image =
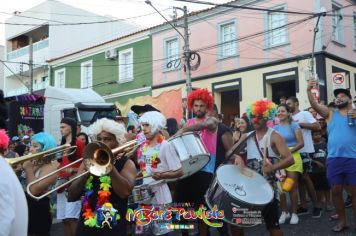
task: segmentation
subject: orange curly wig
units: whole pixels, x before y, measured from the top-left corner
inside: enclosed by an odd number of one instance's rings
[[[213,107],[213,97],[210,92],[206,89],[197,89],[199,90],[192,91],[188,96],[188,100],[187,105],[188,103],[188,109],[191,110],[193,109],[193,105],[195,100],[201,100],[206,104],[207,110],[212,111]]]

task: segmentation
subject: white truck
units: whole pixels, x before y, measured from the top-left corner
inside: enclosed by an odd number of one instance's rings
[[[59,127],[61,119],[64,117],[72,117],[81,123],[81,131],[86,132],[89,125],[91,124],[99,118],[107,117],[113,119],[119,114],[114,103],[106,103],[102,97],[90,88],[86,89],[60,88],[50,86],[45,89],[44,120],[44,131],[53,135],[57,141],[60,141],[61,136]]]

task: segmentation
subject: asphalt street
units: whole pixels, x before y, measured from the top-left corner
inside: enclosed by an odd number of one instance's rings
[[[332,233],[331,228],[338,222],[334,221],[330,221],[329,217],[333,212],[323,212],[321,217],[317,219],[312,219],[311,214],[302,216],[299,217],[299,224],[295,225],[291,225],[287,222],[288,223],[281,225],[284,235],[289,236],[327,236],[349,236],[356,235],[355,227],[355,222],[353,222],[353,215],[352,208],[346,208],[347,220],[349,228],[341,233]],[[264,225],[260,225],[252,228],[245,228],[245,236],[261,236],[268,235]],[[62,223],[57,223],[52,226],[51,235],[54,236],[63,236],[64,234],[63,227]],[[211,229],[211,236],[217,236],[219,235],[215,229]],[[177,236],[180,235],[178,231],[171,235]]]

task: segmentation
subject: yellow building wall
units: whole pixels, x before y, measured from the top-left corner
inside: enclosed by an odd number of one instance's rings
[[[350,71],[350,91],[353,98],[356,94],[355,89],[354,75],[356,72],[356,67],[350,66],[339,62],[332,59],[327,58],[326,61],[327,87],[327,89],[328,99],[330,103],[334,97],[333,93],[332,76],[332,66],[336,66],[337,67],[345,70]]]
[[[218,82],[227,81],[239,78],[241,78],[242,88],[242,101],[240,101],[240,115],[245,112],[247,106],[256,100],[263,98],[263,74],[266,73],[278,71],[291,68],[298,68],[299,88],[299,92],[295,94],[300,103],[300,109],[302,110],[310,107],[306,92],[307,80],[309,77],[309,66],[310,60],[306,59],[302,60],[257,69],[230,74],[192,82],[192,87],[201,88],[207,88],[210,92],[212,89],[212,84]],[[182,97],[186,96],[185,84],[181,84],[152,90],[152,95],[157,96],[163,92],[173,89],[182,88]],[[356,69],[340,63],[337,63],[328,59],[327,62],[327,75],[331,77],[331,65],[333,65],[351,71],[351,75],[356,72]],[[267,80],[266,89],[266,96],[270,101],[272,98],[272,87]],[[214,97],[219,110],[221,107],[221,97],[219,92],[215,92]],[[328,98],[332,99],[332,91],[330,91],[331,86],[331,82],[327,79],[328,94]]]

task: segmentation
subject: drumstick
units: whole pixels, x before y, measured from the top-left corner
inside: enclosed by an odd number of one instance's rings
[[[267,148],[268,142],[267,144],[268,140],[267,135],[266,133],[262,139],[263,151],[262,155],[263,159],[263,164],[268,163],[270,163],[268,159],[267,158],[267,150],[268,146]],[[264,176],[265,174],[262,170],[263,174]],[[263,171],[263,168],[262,169]]]
[[[152,177],[152,175],[147,175],[149,176],[136,177],[136,180],[140,180],[145,178]],[[162,173],[160,174],[170,172],[172,171],[170,171],[166,171],[162,172],[155,172],[158,173]],[[141,170],[137,175],[137,176],[141,174],[142,174]]]

